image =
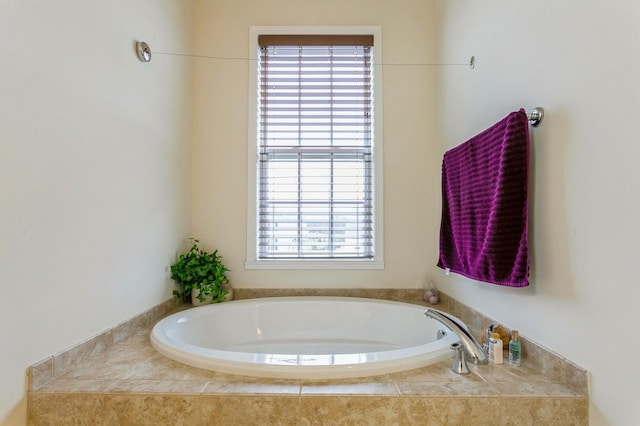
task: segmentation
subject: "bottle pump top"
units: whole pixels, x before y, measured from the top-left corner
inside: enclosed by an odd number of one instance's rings
[[[519,341],[519,332],[516,330],[512,330],[511,333],[511,340],[516,341],[516,342]]]

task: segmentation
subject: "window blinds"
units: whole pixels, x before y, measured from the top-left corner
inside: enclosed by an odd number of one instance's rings
[[[258,196],[258,259],[372,259],[374,255],[373,227],[372,96],[372,36],[288,36],[271,35],[260,37],[259,77]]]

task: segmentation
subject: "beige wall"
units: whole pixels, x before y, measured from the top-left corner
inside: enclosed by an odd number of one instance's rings
[[[140,37],[158,51],[189,51],[191,43],[192,4],[183,0],[143,0],[115,2],[3,0],[0,15],[0,172],[0,290],[0,425],[26,425],[26,370],[29,365],[80,342],[169,298],[172,286],[166,268],[188,234],[190,210],[189,161],[190,157],[191,61],[158,55],[148,64],[138,62],[133,42]]]
[[[437,129],[435,111],[438,104],[434,66],[383,65],[384,133],[379,141],[384,146],[384,235],[386,267],[384,271],[267,271],[245,270],[246,250],[247,181],[248,67],[255,66],[255,61],[204,59],[194,61],[195,77],[193,200],[193,234],[213,247],[218,248],[231,269],[230,278],[236,287],[415,287],[425,281],[437,258],[436,240],[439,216],[438,174],[441,142],[433,135]],[[432,6],[421,0],[384,1],[357,0],[348,2],[333,0],[320,2],[292,0],[262,2],[230,0],[205,0],[196,2],[195,54],[223,58],[249,58],[249,26],[287,25],[310,26],[382,26],[383,56],[377,60],[387,64],[433,63],[437,39],[434,35]]]
[[[504,322],[590,371],[592,380],[591,424],[640,425],[640,375],[630,360],[638,350],[637,305],[640,295],[637,274],[640,203],[640,180],[637,105],[640,94],[640,60],[638,56],[640,5],[636,0],[623,0],[612,4],[593,0],[577,3],[546,0],[530,3],[505,0],[438,0],[442,61],[452,60],[461,55],[476,55],[476,70],[441,68],[444,150],[456,144],[515,109],[542,106],[548,115],[540,127],[532,129],[532,198],[531,208],[532,286],[526,289],[505,289],[452,276],[438,280],[448,292],[477,309]]]
[[[639,37],[640,6],[633,0],[618,2],[615,7],[595,0],[576,6],[547,0],[534,4],[501,0],[479,1],[313,1],[285,0],[265,2],[197,0],[195,53],[210,56],[246,58],[250,25],[382,25],[384,53],[384,105],[385,271],[302,272],[298,271],[244,271],[246,231],[247,67],[252,65],[239,61],[201,59],[195,65],[194,178],[193,233],[220,250],[232,269],[231,278],[237,287],[419,287],[430,279],[464,302],[496,318],[591,371],[593,400],[591,407],[592,424],[630,424],[639,420],[637,374],[622,367],[630,353],[622,348],[630,343],[627,333],[638,292],[633,273],[638,229],[634,221],[640,207],[639,193],[634,186],[640,177],[636,163],[640,147],[635,141],[634,109],[640,86],[636,81],[640,65],[635,50]],[[440,210],[440,160],[443,152],[492,124],[512,110],[537,106],[547,109],[545,124],[532,131],[532,195],[531,206],[532,286],[526,289],[506,289],[444,274],[435,267]],[[475,71],[463,66],[397,66],[401,63],[466,63],[473,54],[478,59]],[[615,348],[600,342],[604,339],[617,343]]]

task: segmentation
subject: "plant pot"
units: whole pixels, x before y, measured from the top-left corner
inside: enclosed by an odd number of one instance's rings
[[[193,289],[191,292],[191,301],[193,306],[200,306],[204,305],[211,304],[213,296],[206,296],[204,300],[205,301],[201,301],[197,298],[201,291],[198,289]],[[222,286],[222,289],[228,291],[224,298],[223,302],[233,300],[234,293],[231,285],[227,283]]]
[[[198,289],[193,289],[191,292],[191,301],[193,306],[200,306],[204,305],[211,304],[212,298],[212,296],[206,296],[203,302],[198,299],[198,295],[200,294],[200,290]]]
[[[234,295],[234,291],[232,286],[228,283],[224,285],[223,284],[222,289],[227,291],[228,292],[225,297],[224,301],[229,301],[233,300]]]

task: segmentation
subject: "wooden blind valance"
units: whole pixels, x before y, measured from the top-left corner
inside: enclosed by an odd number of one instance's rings
[[[311,34],[309,35],[269,34],[267,35],[259,35],[258,39],[258,43],[260,47],[269,46],[374,46],[374,35],[321,35]]]

